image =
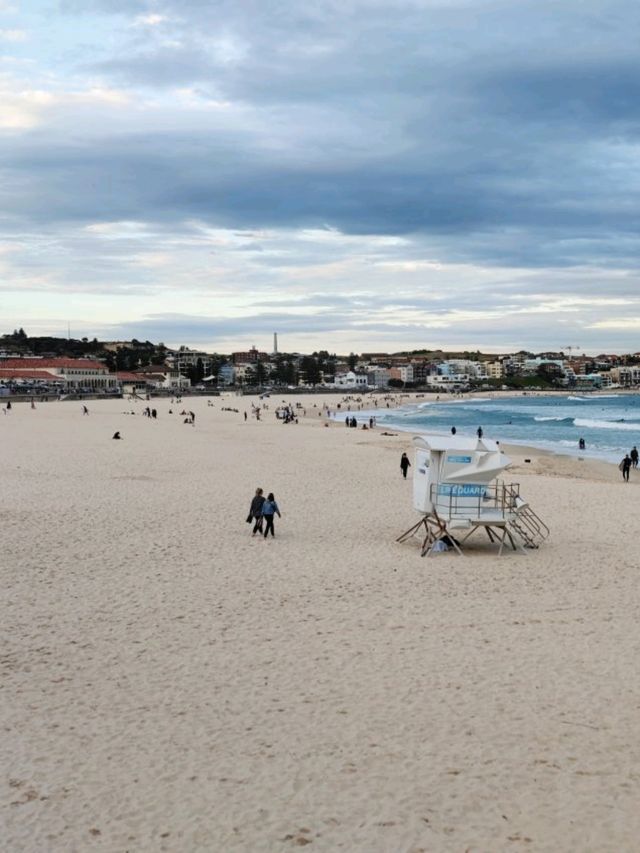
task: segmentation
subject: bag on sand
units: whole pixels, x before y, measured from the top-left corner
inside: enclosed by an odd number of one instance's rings
[[[252,515],[250,512],[246,519],[246,523],[251,523],[253,519]]]

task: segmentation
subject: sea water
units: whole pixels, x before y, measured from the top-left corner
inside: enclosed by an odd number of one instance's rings
[[[529,445],[557,452],[594,457],[616,462],[636,444],[640,449],[640,394],[620,394],[592,395],[575,393],[540,396],[448,398],[418,400],[397,409],[384,410],[382,400],[377,409],[353,413],[361,424],[370,414],[375,416],[378,427],[422,433],[431,432],[449,434],[454,425],[458,435],[473,436],[481,426],[485,437],[505,443]],[[584,438],[586,446],[584,452],[578,449],[579,438]]]

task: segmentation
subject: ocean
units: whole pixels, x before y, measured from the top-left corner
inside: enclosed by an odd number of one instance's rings
[[[435,400],[427,398],[394,410],[384,410],[382,401],[371,413],[376,416],[378,426],[419,433],[424,432],[449,433],[454,425],[458,434],[473,436],[480,425],[486,437],[505,443],[522,444],[568,454],[593,457],[616,462],[635,445],[640,446],[640,394],[583,395],[577,393],[539,396],[456,398]],[[370,413],[362,411],[353,413],[362,423]],[[585,440],[586,450],[579,450],[578,444],[581,437]]]

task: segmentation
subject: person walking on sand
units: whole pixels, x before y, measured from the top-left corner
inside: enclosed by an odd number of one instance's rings
[[[263,525],[262,518],[262,510],[265,500],[262,488],[257,488],[251,503],[249,514],[247,518],[247,522],[255,521],[252,533],[254,537],[259,531],[261,534]]]
[[[451,434],[455,436],[457,432],[457,430],[455,426],[452,426],[451,429]]]
[[[620,461],[619,468],[622,473],[623,479],[625,482],[629,482],[629,474],[631,466],[631,457],[627,453],[621,462]]]
[[[629,454],[631,461],[632,466],[635,470],[638,467],[639,455],[636,445],[635,444]]]
[[[483,430],[481,426],[479,426],[477,430],[477,433],[478,439],[482,439],[483,435]]]
[[[406,453],[403,451],[400,462],[400,466],[404,480],[407,478],[407,473],[408,469],[411,465],[411,464]]]
[[[281,514],[273,493],[269,493],[262,506],[262,515],[265,521],[264,539],[266,539],[270,530],[272,537],[274,537],[274,517],[276,513],[281,518]]]
[[[89,415],[89,411],[87,406],[83,404],[82,408],[83,412],[83,416],[88,415]]]

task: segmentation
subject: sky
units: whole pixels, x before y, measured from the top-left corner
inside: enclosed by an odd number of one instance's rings
[[[251,346],[270,350],[274,331],[285,351],[373,352],[409,349],[564,350],[611,353],[640,350],[640,147],[640,4],[625,0],[178,0],[0,0],[0,333],[21,326],[29,333],[148,340],[224,352]]]

